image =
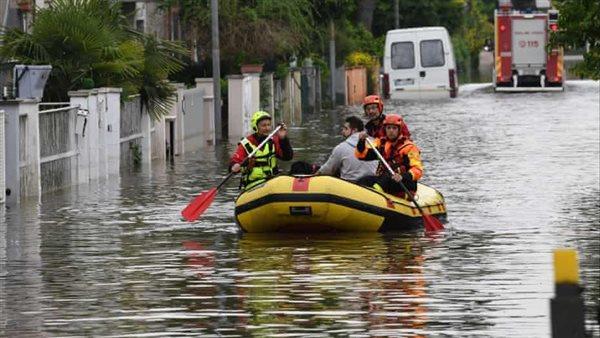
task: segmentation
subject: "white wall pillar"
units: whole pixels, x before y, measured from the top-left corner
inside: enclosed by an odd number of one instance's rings
[[[291,72],[293,77],[291,85],[293,89],[292,94],[293,92],[293,111],[291,125],[294,126],[299,126],[302,122],[302,116],[301,93],[301,85],[300,87],[301,79],[301,73],[299,70],[295,70]]]
[[[196,88],[200,88],[204,90],[205,96],[212,96],[214,97],[213,83],[213,79],[211,78],[196,78],[195,80],[196,84]]]
[[[159,120],[152,122],[152,159],[162,162],[166,161],[166,140],[165,121],[165,117],[161,116]]]
[[[97,95],[91,97],[91,91],[87,91],[87,99],[88,119],[86,129],[86,133],[88,140],[89,161],[88,162],[89,180],[96,180],[100,178],[100,157],[99,152],[101,147],[99,121],[100,118],[97,105]]]
[[[175,136],[174,138],[175,142],[174,151],[175,155],[179,155],[184,153],[185,149],[184,140],[184,121],[183,108],[182,110],[185,87],[183,84],[176,84],[177,88],[177,99],[175,107],[176,118],[175,121]]]
[[[78,153],[76,183],[78,184],[87,183],[92,179],[97,178],[97,166],[96,169],[96,176],[92,178],[91,171],[91,148],[93,144],[97,147],[97,114],[90,114],[88,100],[89,94],[89,90],[68,91],[71,106],[78,106],[80,110],[87,112],[87,120],[84,134],[82,134],[80,130],[77,130],[77,147]],[[95,156],[97,160],[97,152]]]
[[[243,111],[243,75],[227,75],[228,83],[228,138],[231,143],[236,143],[243,137],[247,131],[244,126]]]
[[[251,96],[249,101],[251,114],[252,114],[260,109],[260,73],[252,73],[247,75],[247,77],[251,87],[250,88]]]
[[[4,110],[5,114],[5,137],[4,141],[5,159],[6,199],[6,205],[9,206],[17,205],[20,201],[20,185],[19,154],[19,141],[20,137],[19,118],[19,101],[15,100],[8,101],[0,101],[0,109]]]
[[[141,140],[142,166],[146,166],[150,167],[152,154],[151,133],[151,119],[149,113],[148,115],[147,107],[143,105],[142,111],[141,126],[141,131],[143,136]]]
[[[263,77],[265,82],[267,82],[268,92],[264,93],[268,98],[266,106],[262,107],[274,117],[275,110],[274,109],[274,98],[275,94],[274,87],[274,74],[271,72],[267,73],[263,73]],[[259,89],[260,91],[260,86]]]
[[[214,109],[214,97],[205,95],[203,97],[203,114],[202,119],[203,123],[202,138],[203,141],[201,147],[205,147],[208,145],[215,145],[215,132]]]
[[[229,83],[228,88],[228,99],[229,103],[228,114],[228,131],[230,142],[235,143],[252,131],[250,125],[251,116],[260,109],[260,79],[259,74],[245,74],[243,75],[232,75],[228,76]]]
[[[104,120],[105,120],[103,128],[104,132],[104,140],[106,154],[105,157],[107,161],[107,176],[118,176],[120,173],[120,133],[121,103],[120,101],[122,90],[121,88],[104,87],[106,88],[98,88],[98,94],[99,100],[103,98],[104,102],[105,116]]]
[[[41,196],[40,163],[39,126],[39,100],[22,100],[19,105],[20,115],[27,115],[27,121],[25,131],[26,135],[25,142],[25,161],[24,165],[21,169],[21,197],[37,196]]]

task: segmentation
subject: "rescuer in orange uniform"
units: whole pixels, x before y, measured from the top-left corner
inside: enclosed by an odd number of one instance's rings
[[[392,177],[383,163],[379,163],[376,176],[367,176],[360,179],[359,184],[370,186],[387,193],[406,198],[399,182],[402,182],[408,190],[414,193],[417,189],[417,181],[422,177],[423,171],[423,166],[421,161],[419,148],[407,137],[401,134],[402,127],[404,123],[401,117],[395,114],[388,114],[383,121],[383,125],[386,135],[375,139],[373,144],[395,172]],[[367,146],[365,141],[367,134],[363,131],[359,136],[359,140],[355,149],[355,156],[360,160],[369,161],[378,159],[374,150]]]

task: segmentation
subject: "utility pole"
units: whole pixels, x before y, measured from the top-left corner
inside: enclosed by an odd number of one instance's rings
[[[394,7],[395,25],[395,29],[399,29],[400,24],[399,23],[400,19],[399,10],[399,0],[395,0],[394,3]]]
[[[215,143],[221,142],[222,138],[221,107],[221,98],[220,75],[220,59],[219,36],[218,11],[218,0],[211,0],[211,15],[212,37],[212,62],[213,70],[212,74],[213,78],[214,114],[215,132]]]
[[[330,86],[332,108],[335,108],[336,104],[335,81],[335,74],[336,70],[335,63],[335,28],[333,19],[330,19],[330,31],[329,54],[330,79],[331,87]]]

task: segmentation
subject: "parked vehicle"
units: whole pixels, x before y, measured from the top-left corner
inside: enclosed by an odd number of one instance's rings
[[[444,97],[456,97],[458,90],[457,76],[453,49],[448,32],[444,27],[422,27],[416,28],[389,30],[386,35],[383,64],[384,71],[382,85],[383,96],[392,99],[404,99]]]
[[[523,8],[514,8],[511,0],[501,0],[494,16],[495,28],[495,65],[493,77],[495,91],[562,91],[564,79],[563,64],[563,51],[559,47],[548,51],[549,32],[558,30],[558,11],[550,9],[551,5],[548,0],[536,0],[534,6]]]

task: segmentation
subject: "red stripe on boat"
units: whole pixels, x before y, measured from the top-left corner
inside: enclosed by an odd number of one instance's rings
[[[306,178],[294,178],[292,187],[292,191],[308,191],[310,178],[308,177]]]
[[[387,207],[390,208],[395,209],[395,207],[393,201],[387,198],[386,197]]]

